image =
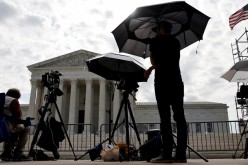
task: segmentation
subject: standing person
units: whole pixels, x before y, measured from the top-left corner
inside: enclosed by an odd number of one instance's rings
[[[157,99],[157,105],[160,117],[160,128],[162,139],[163,144],[161,153],[158,157],[151,159],[151,163],[173,163],[171,162],[186,163],[187,161],[186,157],[187,139],[187,125],[184,113],[183,101],[184,95],[184,85],[181,77],[181,73],[179,64],[180,58],[180,44],[178,40],[171,35],[172,25],[166,21],[161,21],[157,27],[153,29],[157,34],[155,38],[151,40],[150,47],[150,53],[151,51],[150,60],[152,65],[144,74],[145,77],[148,78],[154,68],[155,72],[155,77],[154,82],[156,101]],[[176,153],[174,159],[172,156],[173,144],[174,146],[173,135],[171,125],[171,107],[173,111],[173,117],[176,123],[177,129],[177,142]]]
[[[3,112],[4,116],[5,116],[9,131],[11,135],[11,137],[10,141],[4,143],[3,153],[1,155],[1,160],[5,161],[14,160],[18,160],[23,161],[32,160],[32,158],[28,156],[25,156],[23,152],[25,148],[26,142],[28,141],[28,137],[30,129],[29,126],[31,125],[30,120],[24,120],[23,121],[22,116],[23,118],[20,104],[18,100],[21,96],[21,94],[19,90],[15,88],[12,88],[7,91],[5,99],[4,111]]]

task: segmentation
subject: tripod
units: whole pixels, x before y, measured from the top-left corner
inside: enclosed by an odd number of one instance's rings
[[[236,158],[236,154],[240,145],[241,141],[242,143],[243,134],[244,136],[247,132],[248,134],[248,131],[246,131],[247,127],[247,123],[248,121],[246,121],[245,125],[244,123],[244,128],[241,134],[241,138],[240,139],[236,150],[233,156],[233,160],[234,159]],[[241,154],[240,159],[243,155],[245,160],[246,158],[247,160],[248,154],[248,139],[246,136],[245,145],[245,151]]]
[[[128,152],[127,151],[128,155],[127,160],[131,159],[130,158],[130,148],[129,129],[129,124],[133,128],[137,136],[138,142],[139,140],[139,145],[141,145],[141,141],[139,136],[134,118],[131,108],[130,103],[128,97],[132,90],[124,90],[123,95],[123,99],[120,106],[119,111],[116,118],[115,124],[114,124],[112,132],[111,131],[111,126],[112,121],[110,115],[111,115],[109,110],[109,136],[109,137],[94,148],[89,150],[84,154],[75,160],[79,160],[80,159],[84,156],[89,153],[90,156],[92,161],[97,157],[100,155],[99,150],[99,148],[102,148],[101,145],[106,142],[108,141],[110,145],[111,143],[115,145],[117,145],[116,144],[113,139],[115,131],[121,126],[123,122],[122,121],[119,125],[118,122],[124,106],[125,114],[125,118],[126,136],[126,141]],[[120,159],[121,161],[125,159],[124,155],[120,151]],[[128,120],[129,115],[130,115],[133,125],[130,124]],[[110,135],[110,131],[111,133]]]
[[[43,127],[43,122],[47,112],[48,112],[49,108],[52,104],[54,104],[60,120],[62,124],[62,127],[66,136],[73,153],[74,157],[76,157],[74,150],[70,141],[70,139],[68,135],[64,124],[59,110],[57,105],[56,100],[57,94],[56,96],[56,91],[54,88],[52,91],[48,90],[48,94],[45,96],[46,100],[45,106],[41,107],[41,108],[40,114],[41,116],[37,125],[37,127],[34,135],[33,138],[30,148],[29,152],[29,156],[31,156],[32,155],[34,146],[37,142],[39,134]],[[58,152],[57,151],[53,151],[55,158],[59,158]],[[48,140],[50,140],[49,138]]]
[[[116,119],[115,124],[114,124],[112,132],[110,137],[111,137],[112,140],[114,136],[114,134],[116,130],[122,123],[120,124],[118,124],[119,119],[121,114],[121,112],[123,109],[124,106],[125,118],[125,124],[126,138],[126,142],[128,150],[128,155],[127,159],[129,160],[130,156],[130,147],[129,130],[129,125],[133,128],[136,134],[137,138],[139,142],[139,145],[141,145],[141,142],[136,125],[132,111],[128,97],[132,90],[124,90],[123,94],[123,98],[121,102],[121,103]],[[131,125],[128,120],[129,118],[129,114],[131,118],[133,124]]]

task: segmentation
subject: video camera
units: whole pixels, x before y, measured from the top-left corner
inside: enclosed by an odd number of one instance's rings
[[[122,90],[127,90],[131,92],[132,91],[137,92],[138,90],[139,85],[138,84],[136,81],[128,80],[124,78],[121,78],[119,84],[117,85],[117,89]]]
[[[63,75],[57,71],[51,71],[50,73],[48,72],[43,75],[42,76],[42,82],[44,86],[48,88],[49,91],[54,93],[57,96],[62,96],[63,94],[63,93],[59,88],[60,78],[58,77]]]

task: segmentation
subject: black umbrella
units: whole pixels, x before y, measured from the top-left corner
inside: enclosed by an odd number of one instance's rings
[[[146,67],[142,64],[144,61],[144,59],[139,57],[127,54],[113,53],[105,53],[107,54],[100,55],[92,58],[86,61],[89,71],[90,71],[106,79],[111,80],[119,81],[122,80],[136,82],[143,82],[148,80],[144,78],[144,73],[146,69]]]
[[[172,25],[172,33],[180,42],[182,49],[196,42],[197,41],[201,40],[207,24],[210,18],[190,5],[183,1],[178,1],[176,2],[166,3],[147,6],[137,8],[134,12],[130,15],[116,28],[112,32],[114,36],[118,46],[120,52],[124,52],[145,58],[150,56],[149,47],[149,43],[151,38],[155,37],[155,33],[152,29],[156,27],[161,21],[169,21]]]

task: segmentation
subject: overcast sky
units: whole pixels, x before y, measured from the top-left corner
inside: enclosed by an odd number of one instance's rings
[[[119,52],[111,31],[121,23],[136,7],[160,3],[171,2],[167,0],[62,0],[0,0],[0,53],[1,57],[0,74],[1,83],[0,88],[0,92],[6,92],[7,88],[16,87],[20,89],[22,94],[20,101],[23,105],[29,103],[30,92],[31,90],[30,81],[31,75],[26,66],[81,49],[91,51],[102,54],[109,52]],[[242,0],[187,0],[186,2],[211,17],[206,29],[202,40],[188,47],[181,51],[181,61],[180,63],[182,75],[185,86],[185,101],[190,101],[195,102],[202,101],[223,103],[229,106],[228,112],[230,120],[236,120],[236,110],[234,97],[238,88],[236,83],[231,83],[219,77],[223,74],[234,64],[231,46],[245,31],[248,21],[243,21],[230,30],[228,18],[232,14],[244,6],[246,2]],[[152,102],[156,101],[154,96],[153,83],[153,75],[149,78],[147,83],[139,83],[140,87],[138,88],[137,101],[144,102]],[[149,66],[149,58],[144,65]]]

